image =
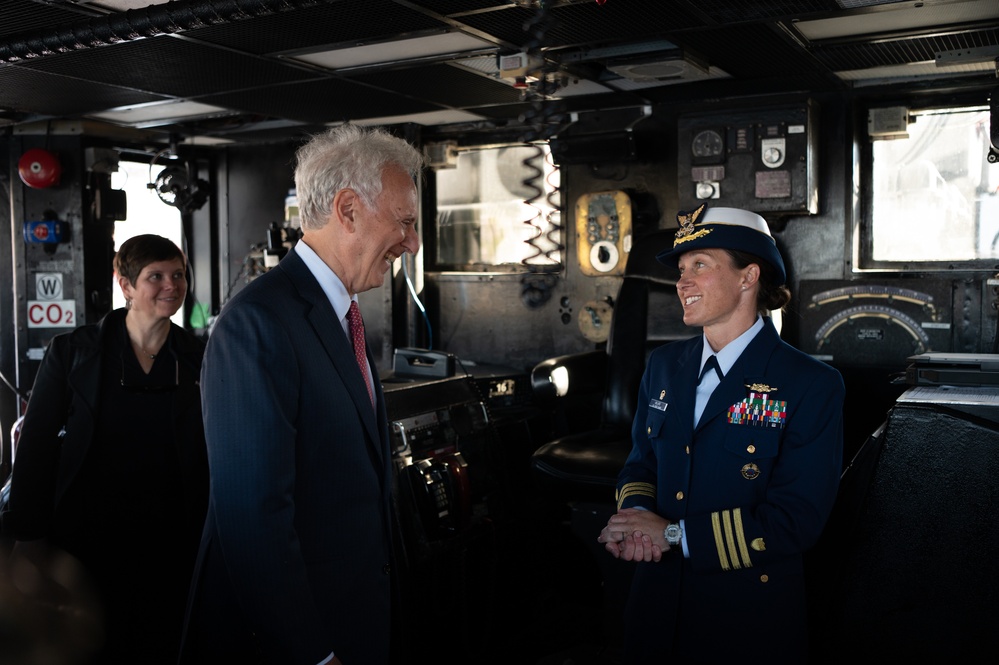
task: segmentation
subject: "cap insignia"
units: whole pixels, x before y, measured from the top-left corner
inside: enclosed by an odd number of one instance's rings
[[[682,243],[690,241],[710,233],[712,229],[703,229],[695,231],[695,225],[698,219],[706,208],[706,204],[702,204],[701,206],[690,212],[682,212],[677,214],[677,220],[680,228],[675,234],[674,248]]]

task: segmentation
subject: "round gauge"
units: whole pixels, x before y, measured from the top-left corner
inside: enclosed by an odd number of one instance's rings
[[[691,147],[693,155],[700,158],[709,157],[716,157],[721,155],[723,151],[723,140],[721,134],[717,131],[708,129],[699,132],[694,136]]]
[[[579,328],[584,337],[590,341],[597,343],[603,342],[608,339],[613,310],[612,306],[606,301],[588,301],[578,315],[578,322]]]

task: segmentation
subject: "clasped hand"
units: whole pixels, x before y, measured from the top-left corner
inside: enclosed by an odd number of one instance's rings
[[[664,531],[670,522],[651,511],[632,508],[622,510],[611,516],[597,538],[598,542],[604,543],[605,549],[615,557],[627,561],[660,561],[664,552],[669,551],[670,547],[665,540]]]

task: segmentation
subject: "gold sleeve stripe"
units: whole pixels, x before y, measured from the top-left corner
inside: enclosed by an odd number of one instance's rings
[[[752,564],[741,517],[741,508],[736,508],[733,513],[735,522],[735,527],[740,555],[745,567],[752,567]]]
[[[723,531],[726,545],[727,545],[728,555],[732,563],[733,569],[739,569],[742,567],[739,558],[738,552],[735,546],[732,524],[732,517],[730,511],[727,510],[722,512]]]
[[[752,563],[747,545],[741,513],[741,508],[732,510],[719,511],[711,513],[712,527],[721,570],[728,570],[752,567]]]
[[[654,500],[656,497],[656,489],[655,484],[643,482],[632,482],[624,485],[618,491],[618,508],[620,508],[626,498],[635,495],[647,496]]]
[[[731,567],[723,543],[722,532],[719,513],[714,511],[711,516],[712,522],[712,526],[720,565],[723,570],[730,570]]]

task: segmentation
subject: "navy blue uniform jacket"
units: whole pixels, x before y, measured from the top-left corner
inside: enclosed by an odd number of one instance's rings
[[[375,381],[378,412],[373,409],[351,345],[325,293],[294,249],[277,266],[248,285],[224,307],[208,342],[202,375],[203,408],[211,478],[210,504],[193,587],[183,662],[264,662],[285,665],[316,665],[332,651],[346,664],[388,663],[390,625],[390,461],[386,415],[380,385]]]
[[[674,522],[684,521],[689,558],[684,559],[679,547],[665,553],[660,563],[638,563],[626,619],[629,662],[666,662],[674,646],[681,655],[704,662],[804,662],[806,626],[802,554],[818,540],[836,497],[842,462],[844,385],[839,372],[782,342],[769,318],[712,394],[696,428],[693,424],[695,394],[704,336],[658,348],[650,358],[640,388],[638,407],[633,427],[633,449],[618,479],[619,508],[644,507]]]

